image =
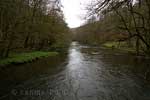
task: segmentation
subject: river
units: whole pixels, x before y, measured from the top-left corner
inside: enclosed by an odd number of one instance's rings
[[[141,79],[142,75],[141,66],[148,67],[150,64],[149,60],[141,60],[140,58],[136,59],[132,55],[128,55],[124,53],[120,53],[110,50],[94,47],[86,46],[82,45],[77,42],[72,42],[68,51],[68,55],[64,61],[60,62],[54,70],[52,70],[56,72],[47,71],[47,74],[42,74],[39,76],[26,81],[18,85],[10,91],[12,92],[6,96],[7,100],[63,100],[150,100],[150,87],[147,82]],[[132,72],[141,72],[138,77]],[[135,69],[137,67],[134,71],[131,69]]]

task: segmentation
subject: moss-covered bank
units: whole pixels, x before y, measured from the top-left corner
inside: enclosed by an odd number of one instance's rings
[[[39,58],[45,57],[54,56],[58,55],[58,52],[53,52],[39,51],[33,51],[35,52],[24,53],[18,54],[14,54],[10,55],[10,57],[2,59],[0,59],[0,66],[5,66],[11,64],[19,64],[24,63],[31,62]]]
[[[135,48],[131,47],[128,47],[126,43],[127,42],[119,42],[121,43],[117,42],[107,42],[103,44],[104,47],[114,49],[118,49],[118,50],[131,53],[136,54],[136,52]]]

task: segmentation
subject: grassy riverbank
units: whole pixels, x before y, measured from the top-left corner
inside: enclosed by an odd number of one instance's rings
[[[127,42],[121,42],[119,45],[119,42],[107,42],[103,44],[103,46],[109,48],[116,49],[127,52],[136,53],[136,52],[135,48],[131,47],[128,47],[126,43]]]
[[[59,54],[56,52],[51,52],[39,51],[35,51],[33,52],[25,53],[17,54],[13,54],[8,57],[9,58],[0,59],[0,66],[3,66],[11,64],[19,64],[28,62],[32,62],[32,61],[42,57],[55,56]]]

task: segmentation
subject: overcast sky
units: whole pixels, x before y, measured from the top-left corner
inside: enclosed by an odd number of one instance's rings
[[[60,0],[62,1],[64,16],[65,14],[65,19],[69,27],[72,28],[77,27],[84,23],[84,22],[83,18],[86,12],[85,7],[86,5],[90,3],[91,0]]]

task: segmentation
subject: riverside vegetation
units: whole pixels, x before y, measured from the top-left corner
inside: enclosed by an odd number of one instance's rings
[[[106,47],[116,48],[128,51],[131,51],[138,55],[142,55],[149,56],[150,54],[150,1],[148,0],[135,0],[137,1],[131,0],[104,0],[102,1],[98,0],[96,1],[91,3],[91,5],[87,7],[88,13],[87,22],[83,25],[77,28],[73,29],[73,32],[75,32],[75,40],[77,40],[83,43],[94,45],[103,45]]]
[[[70,31],[67,25],[64,20],[64,16],[61,9],[62,7],[61,2],[58,0],[6,0],[1,0],[0,3],[0,65],[6,65],[12,63],[22,63],[33,60],[33,59],[45,56],[54,55],[58,52],[66,50],[70,41]]]

